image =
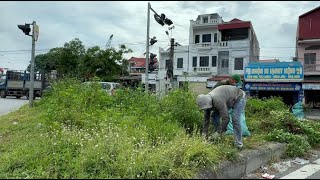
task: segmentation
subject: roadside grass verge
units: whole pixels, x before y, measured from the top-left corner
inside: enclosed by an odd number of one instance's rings
[[[76,80],[68,79],[52,85],[52,89],[40,100],[35,102],[34,107],[30,108],[26,105],[16,111],[4,116],[0,117],[0,178],[120,178],[140,179],[151,178],[194,178],[200,168],[215,165],[224,160],[236,160],[238,150],[232,146],[233,136],[225,136],[217,142],[208,142],[200,138],[200,131],[203,118],[203,114],[195,103],[195,95],[188,91],[182,90],[176,90],[161,99],[151,94],[144,93],[142,89],[124,89],[117,91],[114,96],[107,95],[98,84],[84,85]],[[268,141],[276,141],[285,142],[292,146],[297,143],[302,143],[298,148],[289,150],[287,155],[299,155],[303,150],[307,150],[319,143],[319,125],[308,122],[300,122],[293,117],[280,99],[274,98],[266,100],[250,99],[247,104],[246,112],[247,124],[251,133],[250,137],[244,138],[245,148],[254,148]],[[308,137],[305,141],[299,137]]]

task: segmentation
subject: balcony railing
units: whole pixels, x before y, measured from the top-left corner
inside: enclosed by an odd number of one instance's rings
[[[199,20],[195,21],[192,22],[192,25],[199,26],[212,25],[216,25],[220,22],[216,19],[212,19],[208,21],[209,22],[204,23]]]
[[[210,73],[210,67],[194,67],[194,71],[198,73]]]
[[[219,44],[216,42],[208,42],[204,43],[198,43],[193,45],[193,48],[208,49],[214,47],[212,46],[216,46]]]
[[[311,75],[319,75],[320,73],[320,64],[304,64],[304,74]]]
[[[219,44],[220,47],[228,47],[229,45],[228,41],[221,41]]]

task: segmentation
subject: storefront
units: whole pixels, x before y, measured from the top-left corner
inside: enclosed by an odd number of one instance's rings
[[[317,81],[308,81],[303,83],[302,88],[304,91],[305,99],[305,103],[308,107],[313,108],[320,108],[320,79],[317,83]]]
[[[268,98],[272,96],[277,96],[281,97],[286,104],[291,105],[303,100],[304,96],[302,85],[303,77],[303,70],[302,66],[300,62],[262,62],[254,62],[245,67],[244,81],[244,89],[248,95],[257,97],[262,98]]]

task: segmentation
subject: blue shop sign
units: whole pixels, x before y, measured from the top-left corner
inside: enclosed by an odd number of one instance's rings
[[[247,91],[254,91],[258,90],[265,91],[300,91],[302,90],[302,86],[301,83],[263,83],[257,82],[259,83],[252,82],[248,82],[250,83],[245,83],[244,90]]]
[[[250,82],[258,82],[256,81],[265,82],[267,81],[272,82],[300,82],[302,81],[304,76],[303,72],[303,68],[300,62],[278,62],[270,63],[256,62],[252,62],[254,63],[249,63],[245,68],[244,77],[245,81]]]

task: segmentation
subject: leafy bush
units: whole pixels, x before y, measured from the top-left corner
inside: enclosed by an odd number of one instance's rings
[[[198,111],[198,107],[195,102],[195,97],[191,92],[182,90],[176,90],[170,92],[169,96],[164,97],[160,102],[161,110],[164,113],[165,119],[178,122],[190,133],[194,130],[195,130],[199,131],[201,127],[203,119],[203,115],[202,112]]]
[[[272,98],[263,100],[253,98],[248,101],[246,109],[247,121],[248,126],[251,131],[259,134],[263,134],[265,139],[271,141],[275,141],[288,143],[287,156],[301,156],[305,153],[312,147],[314,147],[320,143],[319,123],[315,122],[310,123],[307,121],[300,121],[290,112],[288,107],[282,102],[280,98]]]

